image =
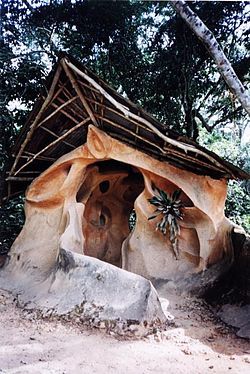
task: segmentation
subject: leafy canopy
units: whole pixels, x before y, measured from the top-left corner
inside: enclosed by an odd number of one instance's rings
[[[221,130],[232,124],[237,128],[237,140],[234,145],[238,151],[238,156],[233,160],[242,166],[241,157],[240,137],[247,120],[239,105],[229,92],[223,81],[218,75],[216,67],[202,44],[173,10],[167,2],[66,0],[4,0],[1,4],[0,45],[0,107],[1,115],[0,138],[0,195],[3,189],[3,184],[11,153],[11,147],[35,100],[53,63],[55,62],[60,51],[67,51],[87,65],[122,93],[141,105],[169,127],[194,139],[202,138],[204,131],[208,140],[204,142],[216,147],[219,154],[223,156],[222,147],[216,144],[224,143],[224,135],[219,137],[215,134],[221,135]],[[250,15],[249,8],[245,2],[200,2],[189,2],[190,6],[207,25],[221,44],[240,78],[247,87],[249,84],[249,21]],[[246,205],[244,201],[244,186],[234,181],[226,213],[248,228],[247,220],[243,218]],[[7,224],[6,205],[1,211],[2,219]],[[232,149],[228,142],[226,147]]]

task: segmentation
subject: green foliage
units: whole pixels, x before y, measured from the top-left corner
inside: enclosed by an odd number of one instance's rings
[[[225,213],[228,218],[234,222],[241,226],[250,234],[250,195],[247,191],[246,187],[246,183],[242,182],[234,181],[229,181],[228,190]]]
[[[10,247],[17,236],[21,230],[24,222],[24,212],[23,208],[24,198],[23,196],[18,196],[17,198],[13,199],[9,202],[4,204],[0,209],[0,220],[1,224],[0,229],[0,254],[7,253]]]
[[[172,245],[173,251],[177,260],[178,256],[178,243],[177,238],[180,233],[180,229],[178,221],[183,219],[183,214],[182,209],[184,206],[180,199],[181,190],[177,190],[170,196],[162,190],[154,186],[155,195],[151,198],[147,200],[156,207],[154,214],[147,219],[149,220],[154,219],[159,216],[161,216],[161,220],[157,223],[156,230],[161,231],[165,236],[168,231],[169,233],[169,239]]]
[[[89,66],[116,88],[120,88],[130,99],[141,105],[169,127],[194,138],[198,136],[198,120],[202,113],[209,128],[208,118],[216,111],[222,120],[232,117],[234,110],[230,110],[230,101],[223,80],[217,78],[216,68],[206,49],[167,2],[111,1],[99,1],[79,0],[74,2],[68,1],[5,0],[2,9],[3,40],[5,49],[9,49],[8,53],[4,52],[6,72],[3,82],[8,82],[6,89],[9,99],[18,98],[30,107],[42,84],[42,79],[56,58],[60,50],[68,52]],[[241,79],[247,82],[249,70],[249,66],[247,29],[240,33],[236,32],[240,27],[243,31],[250,19],[243,2],[212,2],[192,2],[190,5],[213,32],[218,40],[225,48]],[[240,108],[235,108],[240,116]]]
[[[87,65],[114,87],[145,108],[166,125],[166,129],[171,128],[196,140],[201,126],[205,126],[210,131],[233,121],[238,123],[240,129],[244,116],[241,109],[228,92],[222,79],[219,78],[216,67],[201,43],[167,2],[115,1],[102,1],[80,0],[72,1],[52,0],[6,0],[1,3],[0,47],[0,109],[1,115],[0,138],[0,195],[3,189],[3,181],[8,167],[12,146],[43,84],[46,76],[60,51],[66,51]],[[189,4],[213,32],[223,47],[244,84],[249,84],[249,13],[244,2],[206,2],[200,1]],[[230,156],[232,161],[243,167],[245,159],[239,151],[232,160],[229,143],[224,146],[218,138],[219,145],[216,150],[216,134],[206,134],[207,145],[224,157]],[[238,191],[227,204],[227,212],[231,218],[235,213],[237,221],[247,227],[247,221],[243,203],[239,201],[240,211],[231,203],[240,195]],[[13,207],[10,202],[4,209],[9,213]],[[229,184],[229,197],[232,188]],[[244,185],[237,184],[242,189]],[[4,219],[7,223],[7,214]]]
[[[204,120],[202,123],[209,129],[212,124],[210,119],[217,110],[219,122],[231,120],[233,113],[232,106],[225,102],[229,96],[223,80],[218,77],[217,69],[200,40],[192,33],[180,17],[170,11],[167,4],[163,2],[156,5],[155,13],[163,16],[154,37],[148,47],[148,54],[153,55],[150,71],[153,84],[150,88],[155,91],[155,97],[150,95],[150,102],[147,108],[153,113],[158,113],[159,119],[178,131],[194,139],[198,137],[198,125],[202,115]],[[247,45],[245,32],[240,36],[236,31],[240,26],[246,25],[249,15],[243,14],[244,4],[239,2],[193,2],[189,4],[213,32],[218,41],[228,49],[230,61],[246,67],[245,71],[239,69],[238,74],[242,80],[247,79],[246,75],[249,71],[249,58],[247,58]],[[242,36],[243,45],[238,44],[237,41]]]
[[[223,158],[233,163],[246,171],[250,172],[250,151],[249,144],[245,146],[241,146],[239,136],[237,133],[238,128],[234,126],[234,132],[232,129],[229,133],[225,133],[225,128],[208,135],[204,130],[200,130],[200,143],[221,156]],[[228,184],[228,191],[225,209],[225,213],[227,217],[244,228],[248,232],[250,232],[250,181],[243,181],[231,180]]]

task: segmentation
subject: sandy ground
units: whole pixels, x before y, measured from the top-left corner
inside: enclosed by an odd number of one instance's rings
[[[175,324],[163,332],[159,332],[140,339],[127,339],[111,335],[101,330],[92,331],[70,322],[52,321],[47,321],[37,318],[34,313],[22,310],[16,306],[12,296],[6,292],[0,290],[0,373],[30,373],[34,374],[45,373],[87,373],[119,373],[123,374],[138,373],[166,373],[171,374],[192,373],[250,373],[250,342],[236,337],[234,333],[214,318],[208,307],[196,299],[171,295],[168,309],[174,317]]]

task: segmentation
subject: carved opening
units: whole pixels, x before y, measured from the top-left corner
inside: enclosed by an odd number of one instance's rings
[[[102,193],[106,193],[109,189],[110,185],[109,181],[105,180],[106,181],[101,182],[99,186],[100,190]]]
[[[134,209],[134,203],[139,194],[144,190],[144,183],[142,175],[139,170],[127,164],[111,160],[94,163],[96,164],[89,166],[88,175],[77,195],[77,200],[85,204],[82,229],[85,240],[83,250],[85,254],[110,263],[117,266],[121,266],[121,250],[122,244],[129,234],[131,229],[129,223],[131,213]]]
[[[101,213],[100,218],[100,226],[105,226],[106,219],[103,213]]]
[[[135,226],[136,222],[136,214],[135,209],[133,209],[130,214],[129,217],[129,228],[131,232]]]

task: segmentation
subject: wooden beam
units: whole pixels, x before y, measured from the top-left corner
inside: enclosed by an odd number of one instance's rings
[[[102,87],[93,79],[79,69],[74,65],[66,58],[63,59],[65,65],[73,70],[77,74],[82,77],[101,93],[108,100],[119,110],[124,114],[126,118],[132,118],[145,125],[153,131],[157,135],[163,140],[177,148],[182,149],[185,153],[190,152],[198,155],[198,154],[210,161],[213,164],[220,168],[222,168],[227,171],[231,174],[232,172],[224,165],[223,165],[214,158],[201,150],[192,145],[178,141],[169,137],[164,134],[159,130],[151,123],[144,118],[137,115],[131,112],[128,107],[126,107],[115,99]]]
[[[24,168],[38,157],[47,150],[58,143],[64,139],[70,134],[90,121],[90,117],[89,117],[80,122],[80,123],[69,130],[64,134],[41,150],[36,154],[34,154],[34,156],[23,165],[15,172],[14,176],[16,175]]]
[[[31,181],[35,178],[33,176],[33,178],[31,177],[21,177],[9,176],[11,177],[7,177],[6,180],[7,181]]]
[[[94,100],[95,99],[88,98],[87,100],[91,102],[95,103],[101,107],[101,111],[103,109],[105,109],[113,113],[118,115],[118,116],[123,118],[127,121],[128,121],[153,134],[155,134],[155,132],[146,126],[140,123],[139,122],[127,117],[120,112],[108,106]]]
[[[81,108],[77,105],[75,104],[77,103],[74,103],[68,107],[68,110],[74,113],[71,114],[78,116],[77,117],[81,119],[84,117],[87,117],[88,115],[84,108],[83,107]],[[58,98],[57,100],[61,103],[63,103],[64,102],[62,98]],[[79,121],[80,120],[77,120],[77,124]]]
[[[55,158],[47,157],[41,157],[43,156],[37,158],[38,160],[51,162],[52,160],[52,162],[56,160]],[[28,160],[30,159],[30,156],[21,155],[20,158],[22,158]]]
[[[96,92],[96,93],[100,94],[100,92],[92,86],[91,86],[80,80],[77,80],[79,84],[91,90],[92,91]]]
[[[52,135],[57,138],[59,137],[57,134],[47,128],[43,126],[40,126],[40,128]],[[74,149],[75,149],[75,146],[63,140],[62,142],[66,145]]]
[[[113,127],[121,129],[121,130],[130,134],[135,138],[137,138],[149,144],[155,148],[156,148],[163,154],[164,154],[164,150],[161,147],[156,144],[151,142],[147,139],[144,138],[140,136],[135,134],[136,133],[132,131],[110,120],[106,118],[102,117],[99,115],[96,116],[104,121],[108,123]]]
[[[46,122],[50,119],[57,113],[66,106],[68,105],[78,98],[78,96],[76,96],[72,98],[65,102],[61,105],[53,112],[39,123],[37,124],[36,129],[40,127],[42,124]]]
[[[57,69],[50,88],[49,91],[48,95],[41,107],[38,113],[30,127],[30,128],[25,139],[20,148],[15,160],[11,169],[11,174],[13,174],[17,164],[23,151],[27,144],[30,140],[37,124],[41,117],[44,110],[49,104],[50,101],[53,96],[55,88],[62,70],[62,68],[60,64]]]
[[[41,156],[37,158],[40,160],[45,161],[55,161],[55,158],[45,156]],[[32,157],[36,154],[26,151],[24,151],[25,154],[26,152],[28,156],[27,156],[22,156],[27,158],[28,157],[30,160],[30,156]]]
[[[97,111],[97,106],[98,100],[97,102],[95,94],[91,88],[88,88],[89,91],[86,90],[86,86],[84,85],[82,85],[82,90],[86,99],[86,100],[91,108],[91,105],[89,103],[90,102],[94,103],[94,106],[92,107],[94,111],[94,116]],[[99,94],[100,97],[104,97],[103,96]],[[94,99],[90,100],[92,96],[92,98]],[[80,82],[78,79],[77,82]]]
[[[72,96],[70,91],[65,87],[63,91],[63,93],[67,99],[70,99]],[[78,108],[79,112],[82,112],[83,110],[86,111],[86,109],[82,106],[80,107],[75,101],[74,106]],[[87,115],[87,112],[86,113]]]
[[[19,173],[23,175],[32,174],[41,174],[42,171],[23,171]],[[8,171],[5,173],[10,174],[10,172]]]
[[[70,80],[72,84],[73,87],[78,95],[84,106],[87,112],[93,123],[97,128],[98,126],[98,125],[95,117],[84,96],[80,88],[74,75],[75,74],[71,72],[68,66],[65,61],[65,57],[63,60],[62,58],[62,65],[64,69],[66,74]]]
[[[67,80],[64,84],[60,83],[60,80],[59,82],[59,88],[52,98],[51,99],[49,103],[50,106],[51,104],[58,96],[64,89],[68,82]]]
[[[67,112],[65,110],[61,109],[61,111],[64,115],[70,119],[75,123],[77,124],[80,122],[78,121],[72,116]],[[50,104],[56,108],[60,107],[55,103],[53,102]]]
[[[9,189],[10,185],[10,181],[8,184],[8,191],[7,196],[3,198],[3,202],[5,202],[9,200],[9,199],[24,193],[24,191],[23,190],[15,192],[11,194],[10,193],[10,187]]]

